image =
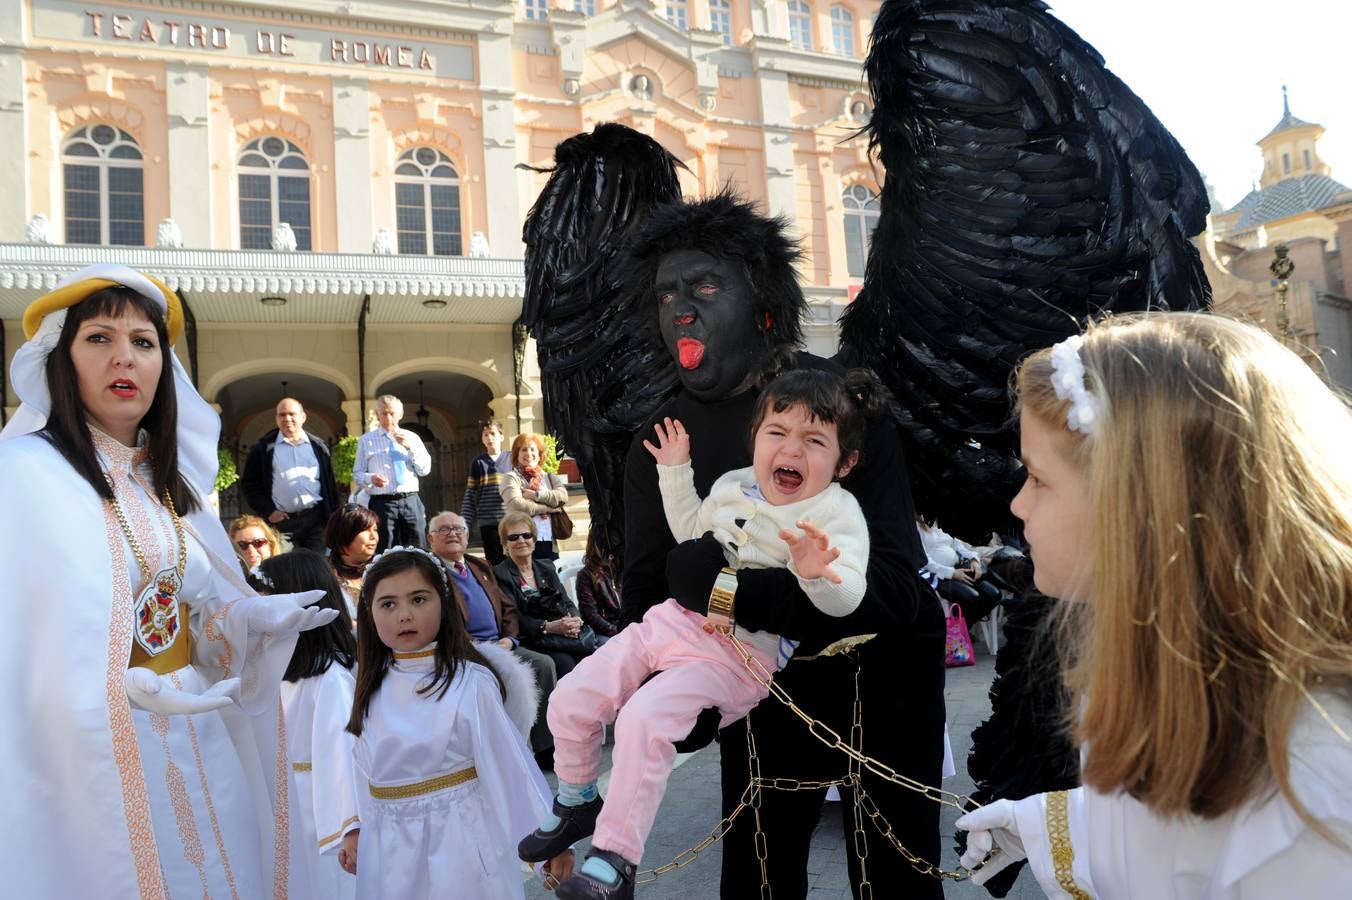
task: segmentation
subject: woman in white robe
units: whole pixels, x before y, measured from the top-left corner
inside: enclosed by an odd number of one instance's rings
[[[1,593],[12,616],[0,635],[0,679],[11,699],[0,710],[0,787],[10,825],[0,850],[7,894],[29,897],[306,896],[303,886],[290,880],[285,740],[277,687],[298,631],[330,620],[331,613],[301,609],[308,597],[259,598],[244,583],[221,525],[203,504],[214,479],[219,420],[193,389],[169,345],[183,325],[178,299],[166,287],[124,267],[101,266],[78,272],[31,306],[23,321],[28,341],[16,353],[10,372],[22,405],[0,436],[0,503],[14,530],[0,549]]]
[[[1352,447],[1352,412],[1300,358],[1259,329],[1211,315],[1173,313],[1109,320],[1025,361],[1018,375],[1022,453],[1029,477],[1011,507],[1025,527],[1039,591],[1061,599],[1066,684],[1082,753],[1081,788],[992,803],[957,820],[970,832],[964,860],[978,883],[1025,856],[1048,896],[1197,900],[1346,897],[1352,895]]]

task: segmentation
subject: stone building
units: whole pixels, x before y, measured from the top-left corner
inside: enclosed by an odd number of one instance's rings
[[[325,438],[361,431],[376,394],[402,396],[409,424],[435,441],[437,465],[424,490],[429,509],[455,505],[483,416],[505,419],[508,432],[544,429],[534,354],[513,332],[523,290],[521,224],[545,176],[521,167],[548,165],[556,142],[603,121],[621,121],[654,137],[687,165],[682,185],[691,196],[730,183],[771,212],[796,221],[807,255],[803,270],[812,303],[809,345],[833,350],[836,319],[862,275],[868,237],[877,219],[874,175],[855,131],[871,114],[860,65],[878,3],[861,0],[523,0],[374,0],[328,3],[310,0],[232,2],[16,0],[17,13],[0,21],[0,311],[5,367],[21,341],[21,309],[65,274],[91,262],[118,261],[160,276],[183,295],[191,320],[177,350],[223,419],[225,444],[238,452],[272,426],[272,407],[284,391],[306,404],[312,429]],[[6,387],[1,406],[10,414],[19,401]]]

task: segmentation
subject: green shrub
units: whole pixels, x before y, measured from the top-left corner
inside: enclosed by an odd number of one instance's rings
[[[232,455],[226,447],[218,447],[218,471],[216,476],[214,488],[217,493],[223,492],[233,485],[240,477]]]
[[[358,441],[358,436],[349,435],[342,438],[335,443],[331,452],[331,460],[336,481],[341,485],[351,484]]]
[[[541,435],[546,447],[546,451],[541,466],[544,471],[550,474],[557,474],[559,469],[559,460],[556,452],[557,444],[557,440],[552,434],[543,434]]]

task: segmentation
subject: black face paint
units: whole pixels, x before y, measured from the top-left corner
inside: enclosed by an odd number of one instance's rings
[[[716,257],[698,250],[688,249],[669,252],[660,261],[655,284],[660,329],[665,345],[677,363],[679,376],[684,388],[703,401],[718,400],[731,395],[746,384],[766,353],[766,339],[756,324],[755,294],[740,265],[733,260]]]

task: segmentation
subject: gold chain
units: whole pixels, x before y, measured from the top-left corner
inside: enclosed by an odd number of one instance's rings
[[[146,558],[129,524],[122,508],[116,497],[116,488],[112,478],[105,473],[105,477],[114,494],[110,502],[116,517],[127,539],[144,579],[148,582],[152,579],[153,575]],[[163,502],[172,520],[178,546],[177,574],[181,582],[186,570],[186,540],[184,530],[168,489],[163,492]]]
[[[945,870],[908,850],[898,839],[892,827],[862,786],[862,772],[864,768],[886,781],[921,794],[942,805],[951,806],[965,813],[971,797],[929,786],[896,772],[893,768],[861,752],[863,736],[860,670],[854,646],[846,654],[855,657],[855,691],[849,744],[845,743],[832,728],[803,711],[783,688],[773,681],[772,674],[747,649],[734,634],[726,634],[751,676],[807,725],[810,734],[829,748],[841,750],[849,760],[847,774],[843,779],[812,781],[782,777],[762,778],[749,713],[746,726],[750,780],[733,811],[722,819],[701,842],[677,854],[670,863],[637,873],[635,885],[654,882],[658,877],[689,865],[705,850],[723,838],[743,811],[751,807],[755,823],[755,847],[762,874],[761,899],[771,900],[771,887],[768,880],[768,848],[760,820],[760,794],[763,789],[792,791],[819,790],[835,786],[851,789],[854,801],[854,850],[860,862],[860,898],[871,898],[873,894],[866,870],[867,847],[863,816],[918,873],[944,880],[960,881],[971,877],[969,872]]]

